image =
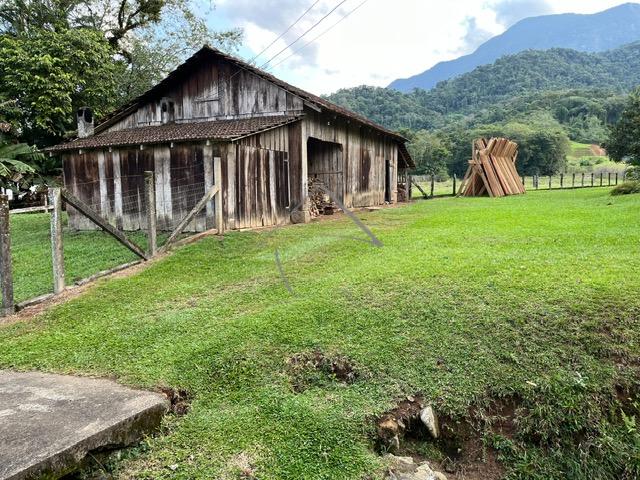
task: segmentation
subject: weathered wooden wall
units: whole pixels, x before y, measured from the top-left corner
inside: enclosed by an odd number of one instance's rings
[[[143,126],[159,125],[161,121],[161,99],[166,96],[175,103],[175,121],[179,123],[185,122],[240,118],[263,115],[278,115],[303,112],[303,101],[285,90],[257,76],[224,61],[219,60],[214,62],[204,63],[201,68],[193,72],[187,81],[168,90],[111,126],[106,131],[112,131]]]
[[[67,153],[63,157],[63,173],[66,187],[119,228],[126,230],[138,230],[146,227],[144,184],[144,171],[153,171],[155,175],[157,224],[160,230],[172,230],[202,197],[207,189],[215,183],[222,186],[223,202],[223,218],[228,229],[252,228],[287,223],[289,219],[289,161],[287,152],[276,148],[288,148],[288,133],[286,129],[282,132],[273,132],[236,144],[224,143],[207,145],[203,142],[194,144],[159,145],[142,149],[117,149]],[[202,231],[214,227],[214,209],[212,201],[187,227],[185,231]],[[94,229],[93,222],[69,207],[70,225],[77,229]],[[222,177],[218,183],[213,175],[213,157],[222,157]]]
[[[302,149],[303,162],[307,162],[310,170],[306,173],[310,175],[314,167],[309,162],[309,145],[313,146],[316,140],[320,140],[341,146],[342,156],[341,162],[334,157],[326,162],[333,161],[337,172],[342,169],[344,203],[348,208],[381,205],[385,203],[385,178],[386,160],[390,162],[391,178],[391,202],[396,203],[397,196],[398,146],[388,136],[355,122],[351,122],[328,113],[307,112],[302,125],[303,134],[302,140],[306,148]],[[324,163],[328,168],[331,163]],[[312,157],[318,155],[312,152]]]

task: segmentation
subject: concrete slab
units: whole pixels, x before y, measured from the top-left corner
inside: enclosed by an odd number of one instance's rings
[[[87,453],[97,449],[122,447],[138,441],[143,435],[158,427],[168,405],[166,397],[161,394],[130,389],[108,380],[30,372],[24,373],[0,371],[0,480],[22,480],[42,477],[57,478],[78,468]]]

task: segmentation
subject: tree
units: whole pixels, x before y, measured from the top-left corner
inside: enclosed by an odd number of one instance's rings
[[[621,161],[625,160],[636,166],[640,166],[640,87],[630,95],[619,121],[614,126],[610,128],[608,139],[604,145],[610,157],[615,161]]]
[[[34,161],[40,155],[35,148],[22,143],[16,143],[12,142],[9,136],[4,133],[0,133],[0,186],[4,188],[16,189],[19,190],[24,183],[30,183],[25,177],[35,173],[35,168],[28,163]]]
[[[414,172],[418,174],[435,175],[442,175],[447,173],[447,165],[451,157],[451,153],[448,145],[446,139],[436,134],[423,130],[421,130],[412,134],[408,137],[410,141],[408,148],[416,164]]]
[[[90,105],[99,116],[115,106],[117,85],[116,80],[126,65],[114,61],[111,48],[100,32],[87,29],[71,29],[58,31],[38,30],[17,37],[6,35],[0,37],[0,89],[6,96],[17,100],[17,110],[7,119],[20,127],[19,136],[24,141],[42,146],[60,140],[65,131],[72,129],[75,109],[85,105]]]

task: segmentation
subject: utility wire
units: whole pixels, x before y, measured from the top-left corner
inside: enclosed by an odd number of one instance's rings
[[[326,14],[319,20],[308,29],[301,35],[296,38],[296,39],[281,50],[262,65],[258,68],[262,69],[281,54],[295,44],[310,32],[314,29],[323,21],[336,10],[348,0],[343,0],[334,7]]]
[[[295,50],[289,55],[279,61],[275,64],[270,66],[269,68],[274,68],[281,64],[299,52],[303,50],[308,46],[330,31],[343,21],[369,1],[370,0],[363,0],[360,4],[346,14],[339,20],[331,26],[299,48]]]
[[[280,39],[287,33],[303,18],[318,4],[320,0],[317,0],[309,7],[284,31],[276,38],[266,47],[260,52],[252,58],[248,63],[252,63],[254,61],[264,53],[276,43]]]

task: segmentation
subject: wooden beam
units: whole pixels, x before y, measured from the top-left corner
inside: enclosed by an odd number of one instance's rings
[[[194,218],[205,206],[208,201],[219,191],[219,187],[217,185],[213,185],[205,194],[188,214],[182,219],[178,225],[172,232],[165,243],[158,252],[162,253],[166,251],[171,244],[175,242],[178,236]]]
[[[140,247],[129,240],[121,231],[114,227],[96,212],[88,205],[73,195],[64,187],[61,191],[62,197],[66,202],[88,218],[98,226],[110,234],[126,247],[141,258],[148,261],[148,256]]]
[[[145,189],[146,208],[147,226],[148,253],[151,258],[157,253],[157,222],[155,180],[154,171],[144,171]]]
[[[62,205],[61,192],[60,188],[50,188],[48,194],[50,203],[53,208],[50,218],[50,229],[53,278],[53,286],[54,294],[59,294],[63,292],[65,288],[65,276],[63,246],[62,219]]]
[[[417,182],[412,178],[411,181],[414,186],[420,191],[424,198],[428,198],[428,196]]]

